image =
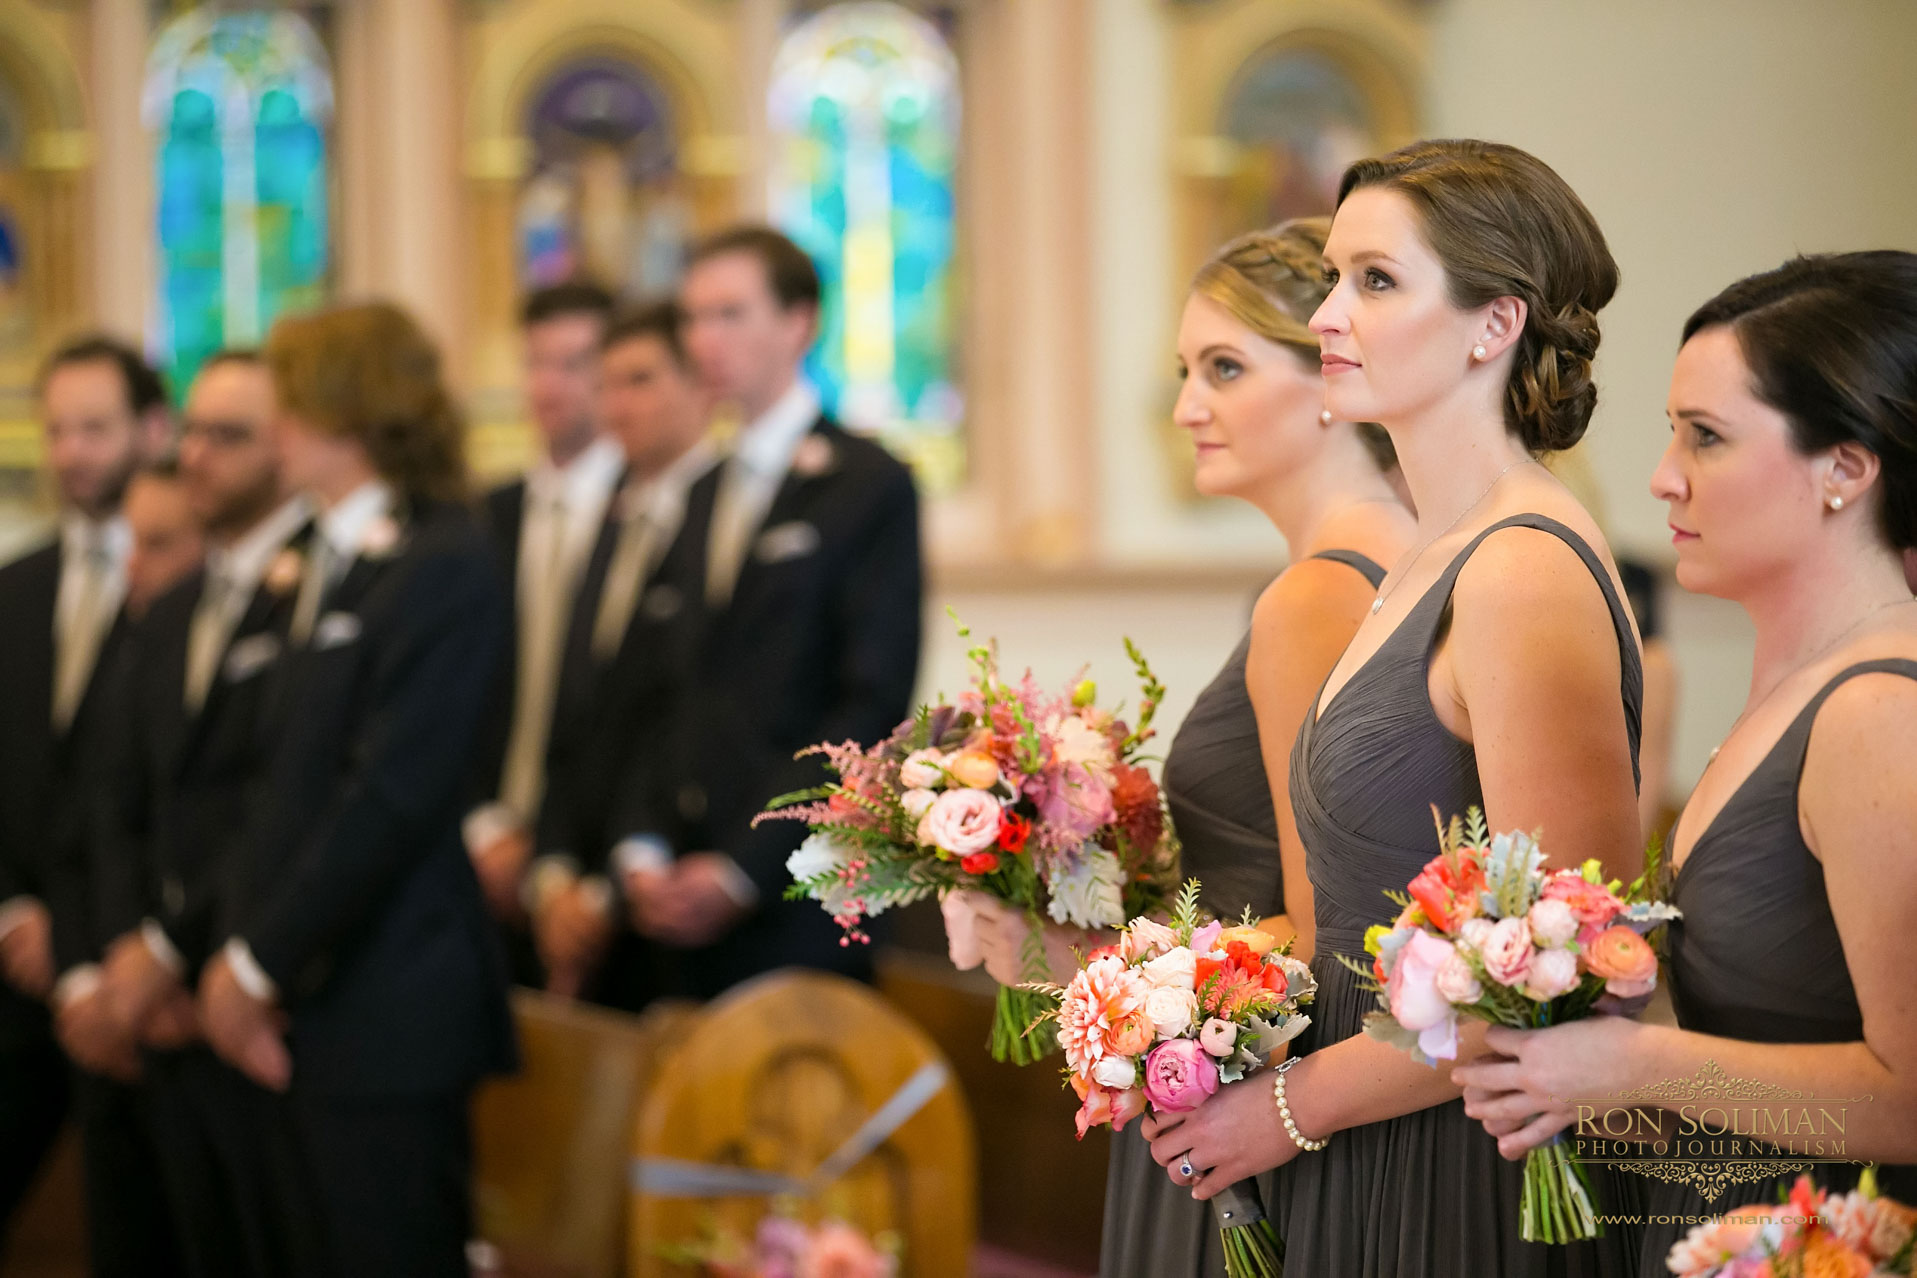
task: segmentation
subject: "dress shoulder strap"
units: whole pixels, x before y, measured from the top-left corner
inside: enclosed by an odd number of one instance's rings
[[[1449,605],[1459,573],[1478,547],[1491,536],[1510,527],[1524,527],[1548,533],[1566,543],[1581,559],[1597,583],[1612,618],[1619,645],[1621,661],[1621,689],[1626,715],[1634,778],[1641,781],[1638,757],[1642,727],[1643,668],[1628,609],[1600,558],[1580,534],[1556,519],[1532,511],[1507,517],[1485,529],[1464,547],[1413,611],[1425,611],[1423,640],[1427,657]]]
[[[1917,681],[1917,660],[1901,658],[1882,658],[1854,663],[1835,674],[1805,706],[1779,743],[1778,753],[1785,754],[1787,741],[1793,776],[1800,777],[1807,757],[1809,740],[1815,720],[1823,705],[1841,686],[1859,675],[1875,673],[1892,673]]]
[[[1357,551],[1333,548],[1318,552],[1309,558],[1340,563],[1352,568],[1365,577],[1375,590],[1381,585],[1386,574],[1386,570],[1368,557]]]

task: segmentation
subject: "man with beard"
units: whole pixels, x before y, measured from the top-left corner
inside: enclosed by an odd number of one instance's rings
[[[142,456],[152,454],[167,431],[162,380],[135,351],[108,337],[90,337],[61,348],[45,364],[37,383],[49,465],[62,508],[57,536],[0,571],[0,977],[0,1229],[30,1186],[65,1109],[64,1064],[50,1037],[46,999],[58,1005],[85,992],[83,979],[56,988],[57,956],[83,947],[91,915],[86,867],[87,802],[82,780],[96,764],[105,719],[104,686],[121,634],[129,535],[120,507],[129,480]],[[97,1131],[126,1127],[111,1098],[85,1082],[84,1118]],[[112,1272],[112,1246],[95,1255],[95,1272]],[[138,1272],[165,1273],[162,1258],[154,1254]]]

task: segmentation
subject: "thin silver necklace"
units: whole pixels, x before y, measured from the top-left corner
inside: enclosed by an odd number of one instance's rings
[[[1495,475],[1485,489],[1444,528],[1418,546],[1404,564],[1404,568],[1390,585],[1376,595],[1370,609],[1372,615],[1378,614],[1391,594],[1395,592],[1424,551],[1455,528],[1463,519],[1480,505],[1504,476],[1517,467],[1527,464],[1536,464],[1535,459],[1527,457],[1511,463]]]
[[[1748,718],[1768,703],[1785,682],[1823,658],[1879,614],[1889,608],[1913,602],[1909,597],[1880,603],[1863,614],[1847,628],[1778,678],[1762,696],[1741,713],[1716,747],[1711,750],[1707,760],[1707,767],[1713,764],[1724,746]]]

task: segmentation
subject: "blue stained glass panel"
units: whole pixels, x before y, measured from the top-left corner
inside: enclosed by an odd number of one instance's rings
[[[877,0],[825,7],[789,33],[775,59],[769,105],[776,154],[770,201],[774,221],[813,256],[826,290],[819,334],[807,366],[829,408],[849,425],[875,434],[912,462],[929,488],[947,492],[964,479],[965,461],[954,320],[955,184],[960,112],[957,60],[936,26],[900,5]]]

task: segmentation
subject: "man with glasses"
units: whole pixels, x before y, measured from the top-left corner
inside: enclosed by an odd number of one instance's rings
[[[253,1180],[247,1112],[255,1094],[197,1040],[192,989],[220,934],[213,910],[233,838],[243,826],[246,796],[271,744],[261,740],[261,711],[271,672],[280,657],[300,582],[311,521],[305,501],[284,491],[273,424],[275,401],[271,376],[257,354],[228,351],[204,365],[187,398],[179,465],[187,499],[204,529],[208,548],[204,567],[154,602],[132,640],[116,702],[124,712],[124,750],[117,759],[106,831],[94,858],[101,964],[85,1020],[62,1014],[62,1040],[81,1063],[102,1072],[144,1065],[144,1104],[158,1151],[159,1174],[188,1273],[208,1274],[263,1272],[237,1221],[256,1218],[235,1208]]]

